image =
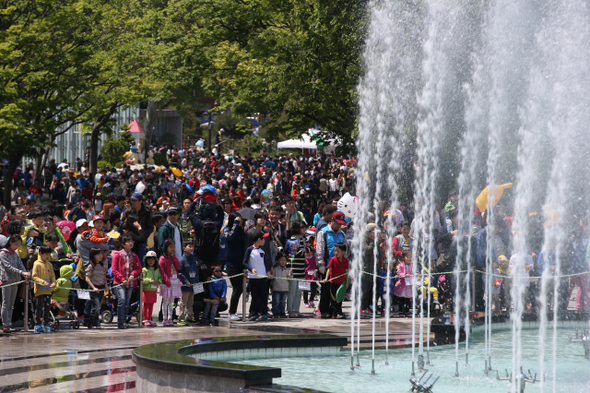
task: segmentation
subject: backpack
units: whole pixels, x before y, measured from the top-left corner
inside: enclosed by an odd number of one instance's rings
[[[68,214],[67,219],[70,221],[76,222],[76,220],[77,214],[80,209],[80,207],[78,206],[73,207]]]
[[[209,264],[217,262],[220,249],[220,232],[217,226],[217,223],[213,221],[203,221],[202,223],[201,232],[197,242],[197,254],[204,263]]]

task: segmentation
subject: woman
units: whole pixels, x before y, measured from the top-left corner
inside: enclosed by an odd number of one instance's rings
[[[228,217],[228,225],[223,229],[227,240],[228,254],[226,264],[227,274],[231,277],[242,273],[244,268],[242,264],[245,250],[245,236],[243,219],[239,213],[235,212],[231,212]],[[244,289],[242,276],[230,278],[233,289],[229,308],[230,320],[237,320],[241,319],[237,315],[237,308],[239,301]]]
[[[127,214],[122,226],[121,231],[122,235],[130,237],[134,241],[134,245],[132,251],[137,254],[139,250],[139,243],[146,243],[147,240],[145,235],[145,231],[140,224],[137,216],[133,214]]]
[[[11,284],[19,281],[23,278],[28,280],[32,275],[26,271],[17,250],[21,246],[22,240],[18,234],[14,234],[9,237],[6,245],[0,252],[0,278],[3,285],[2,290],[2,303],[1,314],[3,325],[3,333],[10,333],[16,331],[12,326],[12,317],[14,304],[19,287],[18,285],[6,286],[7,284]]]

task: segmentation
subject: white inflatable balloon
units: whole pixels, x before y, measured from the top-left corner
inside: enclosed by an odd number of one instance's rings
[[[135,191],[141,194],[142,194],[146,187],[144,183],[141,180],[136,186]]]
[[[358,198],[350,195],[350,193],[347,193],[338,201],[337,206],[338,210],[342,211],[347,218],[353,219],[357,213],[358,207],[357,202],[358,204]]]

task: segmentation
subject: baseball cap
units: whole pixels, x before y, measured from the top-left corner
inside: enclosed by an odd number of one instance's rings
[[[338,223],[342,225],[347,225],[346,220],[345,222],[345,217],[344,213],[340,211],[337,211],[333,213],[333,219]]]
[[[105,221],[105,220],[104,216],[100,215],[95,215],[92,220],[93,222],[99,220]]]
[[[157,258],[157,255],[155,251],[148,251],[145,256],[146,258],[150,257]]]
[[[255,231],[252,236],[252,239],[254,242],[262,238],[265,238],[269,236],[269,233],[261,231]]]
[[[179,209],[175,206],[170,206],[168,210],[168,214],[172,213],[175,214],[179,214]]]
[[[133,193],[131,197],[131,200],[142,201],[143,201],[143,195],[139,193]]]
[[[83,225],[89,222],[85,219],[80,219],[76,221],[76,229],[78,229]]]

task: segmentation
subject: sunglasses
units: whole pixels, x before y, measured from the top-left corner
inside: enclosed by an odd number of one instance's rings
[[[170,215],[174,216],[180,214],[177,212],[170,212],[168,213],[169,217]]]
[[[220,272],[222,272],[222,270],[214,270],[215,273]]]

